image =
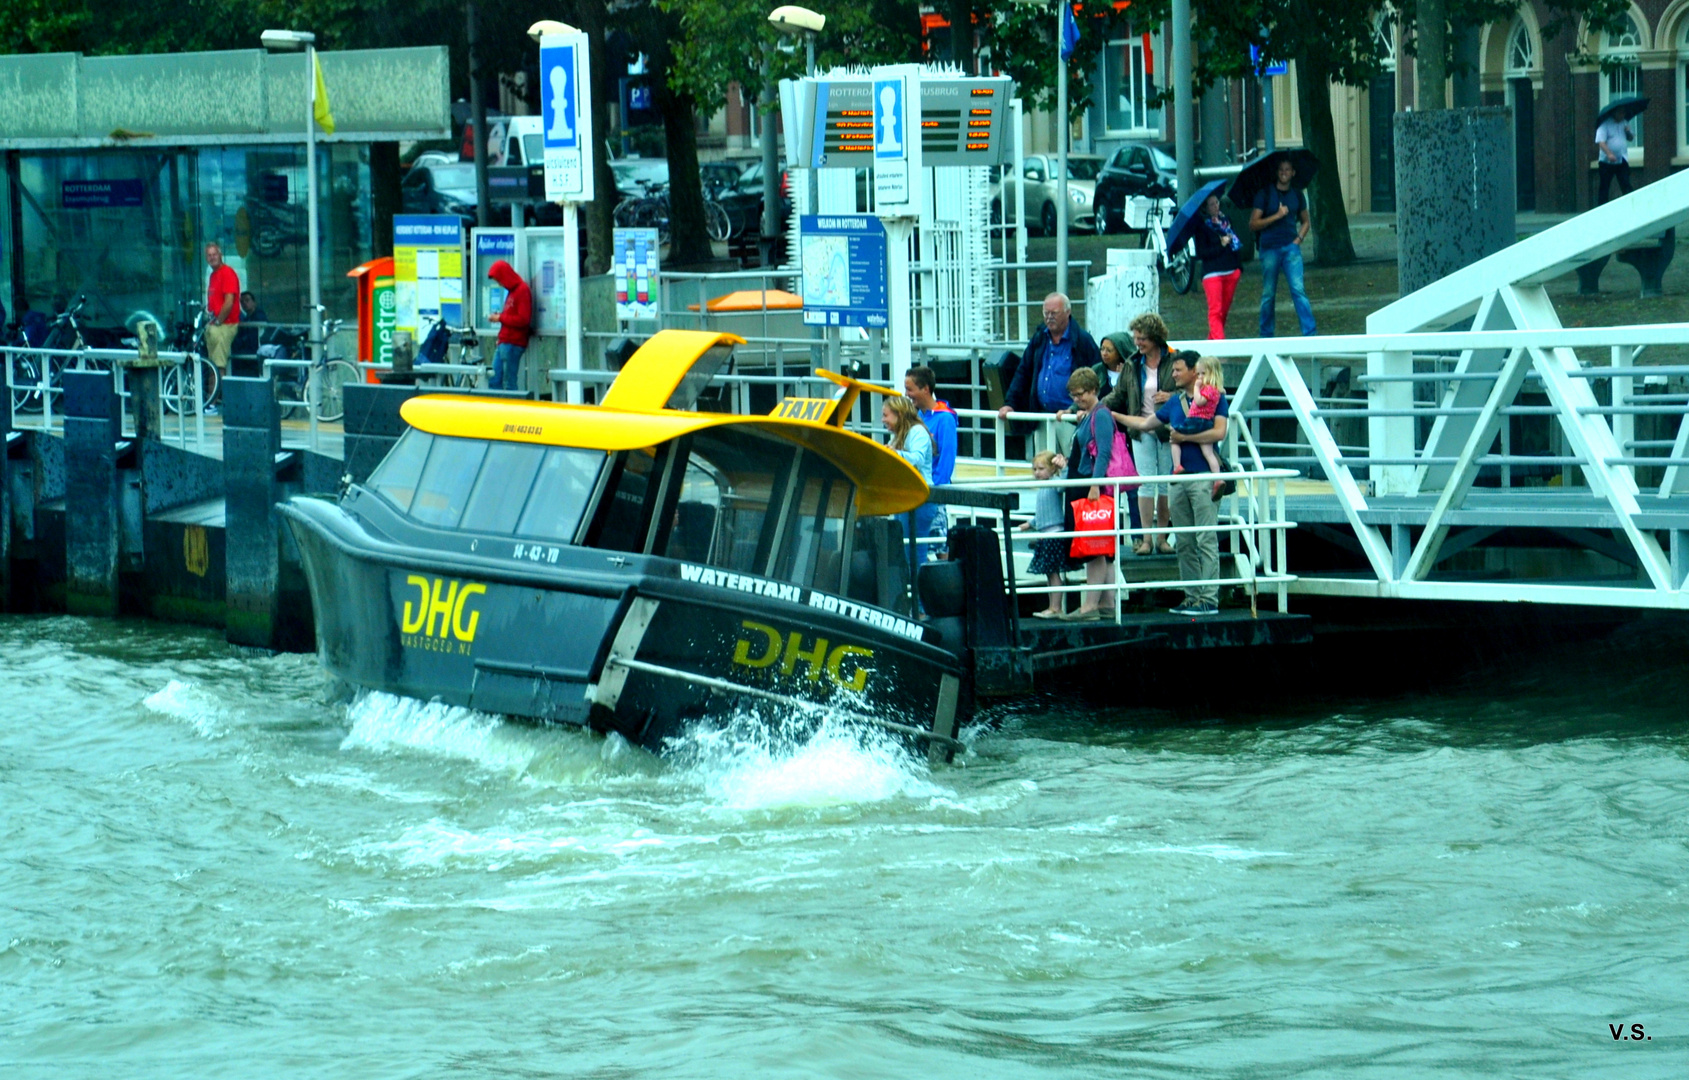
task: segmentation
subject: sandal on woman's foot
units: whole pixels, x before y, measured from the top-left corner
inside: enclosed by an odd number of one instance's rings
[[[1133,551],[1136,556],[1149,556],[1152,552],[1152,546],[1150,542],[1147,538],[1141,538],[1133,544]]]
[[[1093,621],[1102,618],[1102,612],[1096,608],[1087,609],[1082,608],[1062,616],[1065,621]]]
[[[1158,553],[1165,555],[1175,554],[1173,545],[1165,538],[1160,538],[1157,542],[1157,549]]]
[[[1058,619],[1063,617],[1063,612],[1051,609],[1043,609],[1033,613],[1033,617],[1040,619]]]

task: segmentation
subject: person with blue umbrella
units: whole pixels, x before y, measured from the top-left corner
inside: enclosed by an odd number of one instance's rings
[[[1225,324],[1241,274],[1241,242],[1220,207],[1219,194],[1229,181],[1221,179],[1203,185],[1183,204],[1168,233],[1168,250],[1177,251],[1194,238],[1197,256],[1202,262],[1203,286],[1207,301],[1210,339],[1224,339]]]

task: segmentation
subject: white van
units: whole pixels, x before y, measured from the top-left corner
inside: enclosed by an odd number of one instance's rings
[[[543,136],[543,122],[541,116],[517,116],[505,118],[498,124],[504,128],[503,155],[492,155],[493,160],[505,165],[520,165],[543,161],[544,155]],[[497,131],[496,127],[490,123],[489,131]]]

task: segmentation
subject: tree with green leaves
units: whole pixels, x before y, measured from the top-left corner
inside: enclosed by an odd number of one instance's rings
[[[1521,0],[1439,0],[1398,10],[1383,0],[1360,0],[1339,4],[1307,0],[1195,0],[1195,43],[1199,58],[1196,81],[1200,89],[1221,78],[1250,77],[1249,46],[1259,45],[1263,55],[1295,62],[1304,146],[1326,166],[1314,178],[1309,194],[1321,263],[1348,263],[1355,259],[1338,171],[1335,127],[1331,112],[1333,84],[1365,87],[1384,69],[1390,20],[1401,22],[1408,51],[1419,59],[1424,100],[1442,108],[1444,78],[1456,67],[1449,25],[1471,27],[1508,19],[1517,11]],[[1626,0],[1555,0],[1549,5],[1555,17],[1543,30],[1546,39],[1581,18],[1599,27],[1610,26],[1626,7]],[[1139,0],[1143,7],[1167,7],[1167,0]],[[1417,27],[1437,22],[1436,31],[1416,34]]]

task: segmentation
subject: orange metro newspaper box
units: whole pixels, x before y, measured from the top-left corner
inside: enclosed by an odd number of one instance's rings
[[[393,360],[393,341],[396,323],[395,269],[393,257],[388,256],[372,260],[352,269],[347,275],[357,282],[358,362],[366,364],[378,364],[390,370]],[[365,368],[365,382],[377,383],[379,372],[376,368]]]

